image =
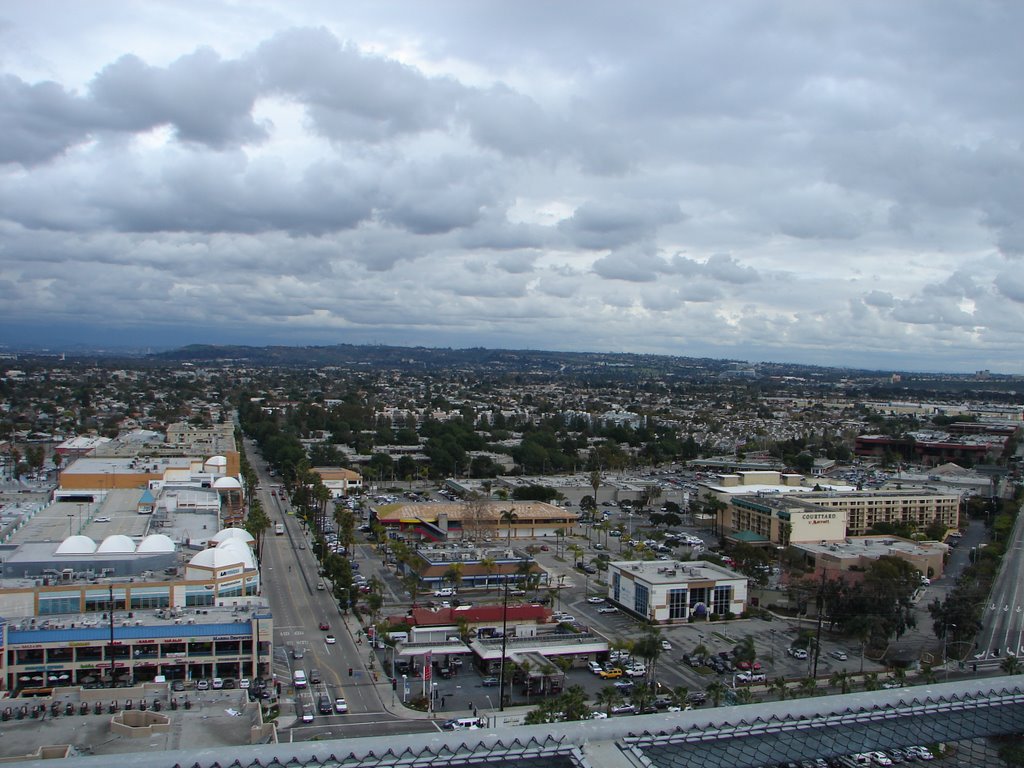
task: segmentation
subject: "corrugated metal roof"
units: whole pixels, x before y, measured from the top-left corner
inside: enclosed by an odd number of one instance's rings
[[[114,625],[114,640],[121,640],[182,637],[208,637],[226,635],[251,635],[250,621],[241,622],[202,624],[178,624],[135,626],[126,627]],[[110,636],[109,624],[95,627],[80,627],[61,629],[13,630],[8,632],[8,642],[10,646],[22,644],[61,643],[103,640],[108,640]]]

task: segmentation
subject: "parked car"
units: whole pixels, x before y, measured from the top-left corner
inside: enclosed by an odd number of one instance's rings
[[[224,688],[224,680],[219,677],[213,677],[211,687],[215,690],[219,690]]]
[[[629,703],[625,704],[613,705],[610,711],[614,714],[629,714],[636,713],[637,710],[634,704]]]
[[[590,672],[594,674],[599,674],[602,670],[601,665],[594,661],[588,662],[587,668]]]
[[[833,658],[842,661],[848,660],[848,655],[844,651],[838,650],[832,650],[829,655]]]
[[[787,649],[787,652],[791,657],[802,660],[806,660],[808,657],[808,653],[805,649],[801,648],[795,648],[791,647]]]
[[[210,684],[209,680],[201,679],[196,681],[195,685],[195,689],[202,691],[210,689]]]
[[[623,670],[619,668],[614,668],[609,670],[603,669],[597,674],[603,679],[612,679],[619,678],[623,676]]]
[[[672,646],[670,641],[663,639],[661,642],[661,646],[662,650],[667,651],[672,651]]]

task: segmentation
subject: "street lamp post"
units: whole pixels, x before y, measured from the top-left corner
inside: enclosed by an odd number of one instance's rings
[[[507,645],[507,618],[508,596],[508,580],[509,574],[505,572],[502,611],[502,633],[501,656],[499,664],[499,710],[504,712],[505,696],[505,669]]]

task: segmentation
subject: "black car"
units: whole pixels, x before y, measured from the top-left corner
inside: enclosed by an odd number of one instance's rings
[[[706,693],[698,691],[694,691],[687,694],[687,701],[692,704],[698,705],[703,704],[706,700]]]

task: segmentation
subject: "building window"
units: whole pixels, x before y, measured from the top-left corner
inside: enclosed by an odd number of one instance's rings
[[[77,613],[81,612],[81,596],[79,592],[52,594],[41,594],[39,598],[39,615],[47,615]]]
[[[714,588],[713,601],[713,613],[717,614],[721,616],[727,614],[730,609],[733,588],[730,584],[725,586],[717,586]]]
[[[639,584],[635,584],[634,601],[634,611],[644,617],[648,616],[649,596],[649,590],[647,586]]]
[[[612,582],[613,590],[613,597],[614,601],[619,602],[620,600],[621,578],[621,572],[615,572],[613,576]]]
[[[687,609],[688,593],[686,589],[672,589],[668,591],[669,613],[669,620],[683,619],[687,619]]]
[[[132,609],[152,609],[169,607],[169,590],[166,588],[140,588],[132,590],[130,600]]]

